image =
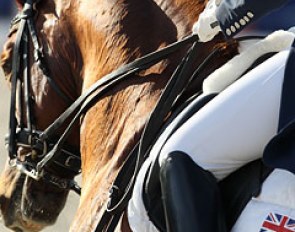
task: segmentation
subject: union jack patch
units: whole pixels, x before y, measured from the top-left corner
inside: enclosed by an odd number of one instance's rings
[[[288,216],[275,213],[269,213],[269,214],[264,221],[260,230],[260,232],[295,232],[295,220],[291,218]]]

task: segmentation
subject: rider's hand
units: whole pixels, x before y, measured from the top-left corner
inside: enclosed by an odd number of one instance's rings
[[[217,6],[215,0],[210,0],[207,5],[205,9],[200,15],[198,21],[194,24],[192,29],[193,33],[198,35],[200,41],[202,42],[206,42],[212,40],[219,31],[221,31],[220,27],[216,18],[216,12]],[[220,2],[219,0],[218,3]]]

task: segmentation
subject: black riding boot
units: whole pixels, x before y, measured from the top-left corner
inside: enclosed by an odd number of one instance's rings
[[[160,172],[160,178],[162,194],[162,198],[164,207],[166,222],[166,227],[168,232],[225,232],[226,230],[225,222],[217,183],[212,174],[204,170],[196,164],[189,156],[182,152],[176,152],[169,154],[166,160],[165,159],[161,165]]]

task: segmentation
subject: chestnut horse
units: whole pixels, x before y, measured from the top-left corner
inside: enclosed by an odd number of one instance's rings
[[[33,19],[37,34],[51,78],[69,101],[74,101],[98,80],[125,64],[168,45],[190,35],[192,26],[206,5],[206,0],[140,0],[103,1],[99,0],[78,1],[68,0],[35,0]],[[187,46],[162,61],[144,71],[133,74],[131,78],[118,84],[109,91],[90,108],[81,120],[81,125],[76,123],[66,141],[77,152],[80,148],[82,164],[82,193],[79,207],[71,227],[71,231],[93,231],[98,223],[107,202],[110,187],[130,151],[138,141],[148,117],[155,105],[164,87],[187,50]],[[37,181],[21,173],[13,166],[7,165],[1,176],[0,185],[1,209],[6,226],[16,231],[38,231],[48,225],[53,224],[64,205],[69,190],[56,188],[41,179]],[[30,75],[30,88],[33,105],[32,110],[36,130],[42,131],[48,127],[69,105],[52,86],[34,59],[30,57],[28,66]],[[236,43],[226,44],[220,34],[213,42],[197,44],[198,56],[190,73],[201,63],[215,47],[222,47],[221,51],[191,85],[185,97],[200,90],[205,77],[236,54]],[[1,56],[1,64],[9,81],[13,72],[12,61],[19,23],[14,23]],[[27,148],[19,147],[17,156],[19,160],[23,160],[29,152]],[[60,173],[56,170],[50,170],[62,178],[72,179],[74,175],[68,172]],[[122,231],[130,231],[125,219],[118,227]],[[25,1],[17,0],[18,9],[22,10]],[[29,52],[33,58],[33,49],[31,45]],[[62,132],[63,127],[55,136],[58,138]]]

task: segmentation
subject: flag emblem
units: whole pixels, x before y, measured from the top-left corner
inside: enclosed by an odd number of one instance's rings
[[[295,232],[295,220],[291,218],[288,216],[275,213],[269,213],[269,214],[264,221],[261,228],[260,232]]]

